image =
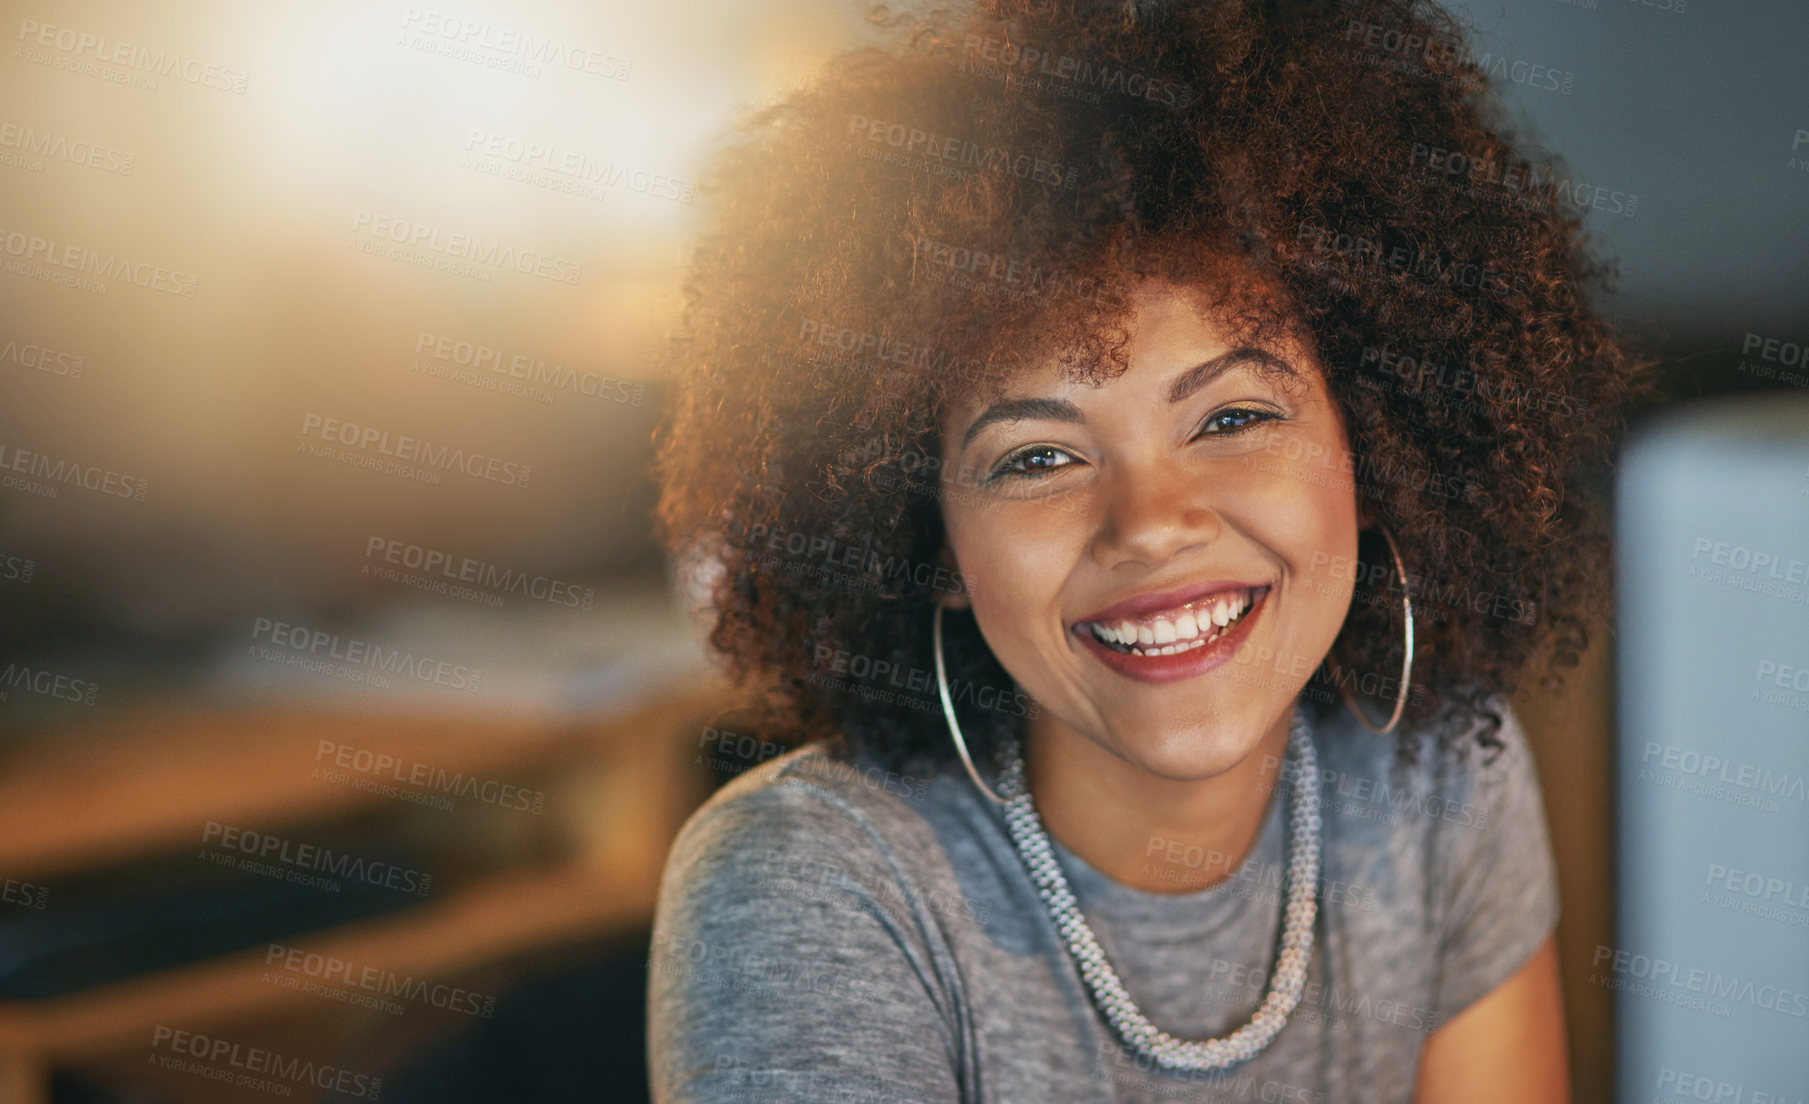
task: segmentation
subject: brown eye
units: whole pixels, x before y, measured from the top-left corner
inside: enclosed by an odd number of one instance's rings
[[[1029,447],[1007,457],[993,473],[993,478],[1009,476],[1034,476],[1069,465],[1057,462],[1058,458],[1067,457],[1068,453],[1058,447],[1046,445],[1038,445]]]
[[[1248,408],[1230,408],[1215,413],[1208,417],[1202,431],[1202,435],[1228,435],[1244,431],[1264,422],[1277,419],[1278,415],[1265,411]],[[1225,425],[1228,420],[1237,424]],[[1223,427],[1216,430],[1212,427]]]

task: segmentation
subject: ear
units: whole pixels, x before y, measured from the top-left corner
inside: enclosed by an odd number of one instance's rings
[[[935,600],[946,609],[959,610],[971,608],[970,594],[974,581],[959,573],[959,568],[951,549],[945,539],[938,552],[938,563],[947,573],[949,578],[956,581],[947,589],[939,589]],[[959,586],[959,593],[954,589]]]

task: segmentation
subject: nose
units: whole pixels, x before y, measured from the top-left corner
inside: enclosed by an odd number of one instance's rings
[[[1105,505],[1090,550],[1096,563],[1109,570],[1124,564],[1158,565],[1196,547],[1202,547],[1216,540],[1223,528],[1223,521],[1208,500],[1209,490],[1201,484],[1198,472],[1184,473],[1176,468],[1123,467],[1108,478],[1103,497]]]

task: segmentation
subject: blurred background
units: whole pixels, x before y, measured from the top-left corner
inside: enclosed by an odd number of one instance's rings
[[[867,35],[858,6],[838,0],[461,3],[455,8],[344,0],[161,4],[0,2],[0,454],[0,1101],[571,1099],[638,1098],[648,923],[666,844],[710,787],[769,753],[715,677],[650,529],[649,435],[669,395],[653,358],[675,315],[702,165],[738,108],[770,99]],[[1622,280],[1608,312],[1664,363],[1666,402],[1809,386],[1809,74],[1809,7],[1784,0],[1500,0],[1456,4],[1501,68],[1509,113],[1569,164],[1571,194]],[[1517,702],[1538,754],[1563,882],[1562,946],[1578,1100],[1607,1099],[1613,1060],[1610,992],[1587,982],[1593,949],[1612,942],[1611,627],[1559,695],[1532,688]],[[1536,66],[1565,75],[1558,89],[1518,78]]]

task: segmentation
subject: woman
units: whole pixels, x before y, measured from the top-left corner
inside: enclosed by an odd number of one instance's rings
[[[669,858],[655,930],[649,1051],[657,1100],[1092,1101],[1565,1101],[1569,1092],[1553,938],[1559,903],[1536,775],[1507,698],[1536,652],[1573,664],[1604,593],[1604,532],[1588,495],[1644,375],[1589,304],[1602,280],[1550,161],[1527,158],[1496,124],[1484,71],[1447,17],[1424,2],[993,3],[962,19],[892,20],[899,44],[842,55],[812,85],[750,118],[718,164],[672,359],[679,399],[661,440],[662,533],[711,595],[714,643],[736,675],[764,689],[768,727],[806,745],[737,778],[690,819]]]

